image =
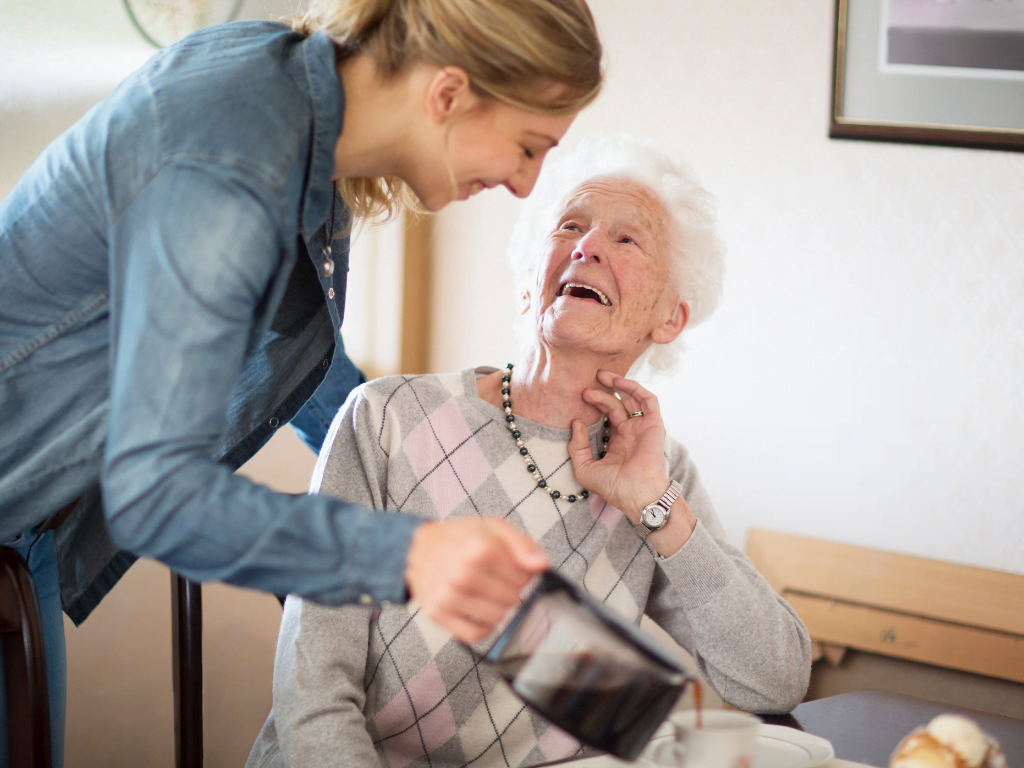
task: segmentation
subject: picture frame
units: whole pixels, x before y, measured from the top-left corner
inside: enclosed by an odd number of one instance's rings
[[[835,11],[830,138],[925,144],[1024,152],[1024,0],[983,3],[979,0],[836,0]],[[968,13],[983,16],[980,21]],[[977,29],[986,25],[995,29]]]

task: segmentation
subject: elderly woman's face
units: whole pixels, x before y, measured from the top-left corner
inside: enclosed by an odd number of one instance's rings
[[[670,216],[661,200],[644,184],[620,178],[600,178],[579,185],[562,208],[554,231],[547,241],[548,250],[531,297],[539,335],[549,342],[560,342],[606,354],[639,354],[653,341],[666,344],[678,335],[686,321],[686,307],[680,304],[671,282],[667,235]]]

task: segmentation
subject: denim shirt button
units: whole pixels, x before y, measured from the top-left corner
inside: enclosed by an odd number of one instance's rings
[[[368,606],[373,604],[373,597],[369,594],[365,593],[359,596],[359,602],[361,605]]]
[[[331,288],[329,288],[327,293],[328,299],[329,299],[333,300],[335,296],[335,292],[332,286]]]
[[[322,272],[324,278],[330,278],[333,274],[335,269],[335,265],[333,259],[327,258],[324,262]]]
[[[269,426],[276,429],[280,423],[279,419],[275,416],[270,418],[269,422]]]
[[[330,363],[329,359],[324,359],[321,364],[321,367],[325,370],[329,369],[328,368]]]

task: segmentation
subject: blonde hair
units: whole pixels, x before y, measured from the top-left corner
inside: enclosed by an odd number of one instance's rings
[[[308,12],[292,20],[292,29],[307,35],[322,31],[335,43],[339,61],[358,52],[370,56],[384,77],[395,77],[411,64],[423,61],[440,67],[457,65],[467,72],[475,92],[530,111],[554,115],[575,113],[595,99],[602,84],[601,61],[602,50],[591,13],[584,0],[312,0]],[[393,214],[402,204],[418,209],[418,201],[400,178],[351,178],[339,180],[338,191],[356,218]],[[556,96],[550,96],[549,84],[565,85]]]

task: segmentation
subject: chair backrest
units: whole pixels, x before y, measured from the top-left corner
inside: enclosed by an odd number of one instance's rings
[[[850,648],[1024,683],[1024,575],[1008,573],[757,529],[748,532],[747,553],[759,572],[795,609],[808,628],[812,640],[838,648]]]
[[[2,639],[7,719],[8,765],[12,768],[52,768],[49,702],[45,647],[40,614],[32,576],[24,560],[15,549],[0,546],[0,635]]]

